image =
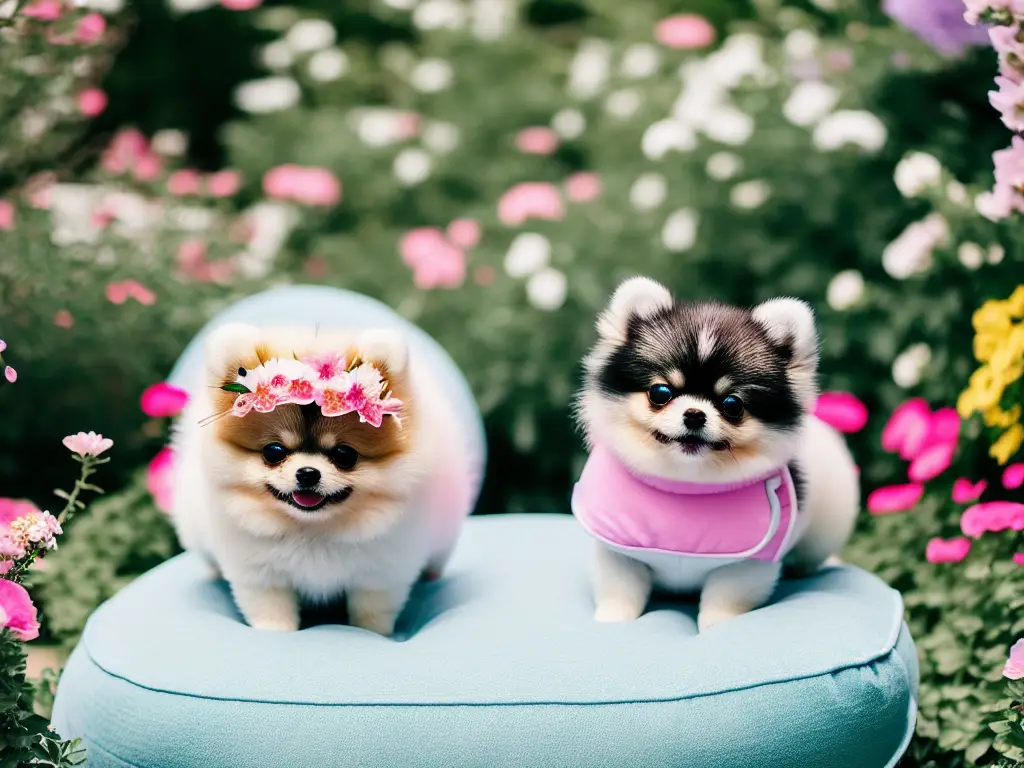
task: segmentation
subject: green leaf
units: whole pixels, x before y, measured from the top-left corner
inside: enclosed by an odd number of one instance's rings
[[[250,390],[245,385],[234,382],[226,384],[221,387],[222,390],[229,392],[241,394],[250,393]]]
[[[978,760],[991,748],[993,739],[989,738],[980,738],[969,745],[965,751],[965,757],[968,762],[976,764]]]

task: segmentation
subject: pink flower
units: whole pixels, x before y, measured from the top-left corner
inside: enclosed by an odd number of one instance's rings
[[[242,178],[240,172],[233,170],[222,170],[209,176],[207,180],[207,187],[209,192],[212,196],[220,198],[229,197],[237,193],[241,186]]]
[[[128,298],[128,290],[123,282],[110,283],[106,286],[105,293],[107,300],[114,304],[120,305],[126,302]]]
[[[163,172],[163,159],[156,153],[149,152],[137,160],[134,166],[133,171],[134,178],[138,181],[143,182],[147,182],[155,180]]]
[[[1013,136],[1010,147],[993,153],[994,174],[997,185],[1019,188],[1024,182],[1024,138],[1017,136]]]
[[[152,290],[135,280],[125,280],[120,282],[108,284],[105,290],[106,298],[112,303],[120,305],[125,303],[128,298],[133,298],[144,306],[150,306],[156,302],[157,296]]]
[[[1004,666],[1002,673],[1004,677],[1013,680],[1018,680],[1024,678],[1024,639],[1019,639],[1011,646],[1008,658]]]
[[[262,0],[220,0],[223,7],[230,10],[240,11],[251,10],[261,5]]]
[[[18,375],[16,370],[12,366],[8,365],[4,367],[4,376],[7,381],[12,384],[16,382]]]
[[[98,88],[93,87],[81,91],[77,96],[77,104],[80,112],[87,117],[95,117],[102,113],[106,108],[108,103],[108,98],[104,91]]]
[[[176,196],[181,196],[194,195],[199,192],[200,182],[199,174],[195,171],[190,169],[176,171],[169,176],[167,183],[167,188],[169,193]]]
[[[967,9],[963,15],[965,20],[970,24],[974,25],[980,22],[988,10],[1016,15],[1024,13],[1024,0],[963,0]]]
[[[24,642],[36,639],[39,635],[39,624],[36,610],[26,589],[18,583],[4,579],[0,579],[0,627],[8,629],[20,640]]]
[[[482,232],[480,224],[476,220],[465,218],[460,218],[449,223],[446,232],[449,241],[454,245],[460,248],[467,249],[475,247],[479,242],[481,238]]]
[[[0,498],[0,528],[6,529],[10,523],[19,518],[32,514],[40,512],[37,506],[30,501],[7,498]]]
[[[967,555],[971,548],[971,542],[965,538],[958,538],[947,540],[937,537],[932,539],[927,543],[926,552],[926,558],[929,563],[936,564],[961,562]]]
[[[118,131],[115,135],[109,146],[104,152],[101,159],[102,166],[108,173],[120,174],[134,168],[139,159],[149,153],[149,143],[142,133],[135,129],[130,128]]]
[[[294,200],[303,204],[329,207],[337,204],[341,199],[341,184],[337,177],[327,169],[315,167],[305,167],[290,164],[274,167],[263,176],[263,190],[269,197],[285,200]]]
[[[75,435],[70,435],[64,438],[62,442],[67,449],[81,456],[99,456],[113,446],[113,440],[104,437],[100,434],[91,431],[88,433],[80,432]]]
[[[396,114],[397,134],[400,140],[407,140],[415,137],[419,134],[421,117],[418,113],[409,111],[404,111]]]
[[[1020,566],[1024,566],[1024,553],[1015,553],[1012,557],[1012,562]]]
[[[984,479],[973,484],[968,478],[958,478],[954,483],[952,493],[952,500],[958,504],[964,504],[972,502],[978,499],[984,492],[987,487],[987,483]]]
[[[400,249],[403,261],[414,270],[414,283],[418,288],[427,289],[439,287],[454,288],[460,286],[465,279],[466,267],[466,259],[464,253],[447,241],[441,231],[435,228],[420,228],[409,231],[401,240]]]
[[[823,392],[818,398],[815,409],[815,416],[839,431],[845,433],[855,433],[864,428],[868,419],[868,412],[866,406],[855,396],[849,393],[841,392]]]
[[[992,501],[974,505],[965,510],[961,517],[960,524],[961,530],[965,536],[976,538],[987,532],[996,533],[1007,530],[1024,531],[1024,504],[1005,501]]]
[[[654,31],[654,38],[661,44],[669,48],[682,49],[691,49],[702,48],[712,44],[716,38],[715,28],[703,17],[695,14],[683,14],[666,18],[658,22]]]
[[[1002,477],[1002,483],[1004,487],[1009,490],[1014,490],[1020,488],[1024,483],[1024,463],[1019,463],[1008,466],[1004,471]]]
[[[908,476],[911,481],[918,483],[924,483],[938,476],[951,465],[956,447],[955,443],[937,443],[926,448],[913,459],[908,470]]]
[[[152,418],[163,418],[175,416],[180,413],[188,402],[189,396],[185,390],[166,382],[159,382],[148,387],[143,393],[140,400],[140,407],[144,414]]]
[[[75,32],[75,41],[80,44],[87,45],[91,45],[99,41],[106,30],[107,24],[105,18],[101,15],[97,13],[90,13],[82,18],[78,23]]]
[[[190,272],[196,267],[204,262],[206,257],[206,245],[203,240],[196,238],[191,238],[183,241],[178,247],[176,257],[178,265],[186,272]]]
[[[522,130],[516,135],[515,142],[517,148],[523,153],[541,155],[552,155],[559,146],[559,138],[557,133],[548,127],[530,127]]]
[[[58,19],[62,13],[62,4],[57,0],[35,0],[37,1],[22,9],[21,14],[25,16],[47,21],[52,21]]]
[[[918,398],[905,401],[894,411],[882,432],[881,443],[883,450],[890,452],[899,452],[904,459],[911,459],[919,452],[924,443],[931,425],[931,412],[925,400]]]
[[[602,183],[596,174],[588,172],[580,172],[571,175],[566,179],[564,185],[567,198],[574,202],[589,202],[598,198],[602,190]]]
[[[1007,77],[999,76],[994,79],[999,90],[989,92],[989,101],[994,108],[1001,113],[1003,123],[1011,130],[1016,132],[1024,129],[1024,89],[1024,85]]]
[[[66,329],[70,329],[74,324],[74,317],[68,310],[62,309],[56,313],[53,320],[53,324],[58,327]]]
[[[929,446],[951,444],[955,445],[959,439],[961,420],[955,408],[946,407],[936,411],[931,415],[929,429],[925,441],[925,446]]]
[[[877,489],[870,494],[867,500],[867,507],[871,514],[885,514],[905,511],[914,507],[921,498],[924,492],[924,486],[919,483],[888,486]]]
[[[325,382],[340,376],[345,372],[347,365],[347,361],[344,355],[332,353],[326,353],[318,356],[301,358],[301,362],[313,368],[317,376],[318,381]]]
[[[992,26],[989,30],[989,34],[993,47],[999,55],[1000,72],[1003,77],[1018,83],[1022,81],[1022,73],[1019,67],[1024,59],[1024,46],[1017,39],[1020,29],[1018,24],[1005,26],[1001,25]]]
[[[2,353],[7,350],[7,345],[5,341],[2,339],[0,339],[0,353]]]
[[[174,451],[169,447],[164,447],[147,466],[146,486],[153,499],[157,508],[170,515],[173,507],[174,475],[173,471]]]
[[[0,231],[8,231],[13,230],[15,218],[15,209],[13,203],[7,200],[0,200]]]
[[[506,226],[517,226],[532,218],[547,220],[561,220],[565,215],[564,203],[558,190],[553,184],[542,182],[524,182],[514,186],[503,194],[498,205],[498,217]]]

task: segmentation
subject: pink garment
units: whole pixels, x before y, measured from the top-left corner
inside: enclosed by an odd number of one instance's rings
[[[796,520],[796,501],[795,486],[788,468],[784,467],[764,477],[727,485],[676,482],[641,476],[631,472],[607,449],[597,445],[591,454],[573,493],[572,506],[574,514],[587,531],[613,548],[633,554],[656,553],[698,558],[749,559],[779,562],[792,546],[791,536]]]

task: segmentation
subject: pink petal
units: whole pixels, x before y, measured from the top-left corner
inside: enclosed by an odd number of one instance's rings
[[[0,200],[0,231],[9,231],[13,229],[15,220],[15,209],[13,203],[7,200]]]
[[[198,172],[188,169],[176,171],[169,176],[167,183],[167,188],[169,193],[176,196],[196,195],[199,191],[200,185],[200,178]]]
[[[1004,677],[1015,680],[1024,678],[1024,639],[1018,639],[1011,647],[1009,656],[1003,670]]]
[[[815,410],[815,414],[818,418],[841,432],[848,433],[855,433],[864,428],[868,419],[868,412],[866,406],[855,396],[849,393],[841,392],[823,392],[818,398]]]
[[[29,501],[9,498],[0,498],[0,527],[4,528],[12,521],[29,514],[36,513],[40,511],[36,505]]]
[[[147,182],[155,180],[163,171],[163,161],[161,157],[155,153],[148,153],[138,159],[134,165],[133,174],[137,181]]]
[[[971,548],[971,542],[965,538],[958,538],[947,540],[937,537],[928,541],[926,549],[926,558],[928,562],[933,564],[961,562],[967,555]]]
[[[448,226],[446,232],[448,238],[451,243],[456,246],[463,249],[469,249],[475,247],[480,241],[482,232],[480,224],[476,220],[465,218],[461,218],[452,221]]]
[[[211,195],[215,197],[228,197],[237,193],[241,186],[242,178],[240,172],[233,170],[223,170],[211,175],[207,180],[207,187]]]
[[[961,517],[960,524],[961,530],[965,536],[976,538],[986,532],[996,533],[1011,529],[1017,531],[1024,530],[1024,504],[1005,501],[992,501],[974,505],[965,510]]]
[[[924,483],[936,477],[950,467],[955,451],[955,444],[941,443],[925,449],[914,458],[908,470],[908,476],[911,481],[919,483]]]
[[[190,238],[183,241],[179,246],[177,250],[176,259],[179,266],[187,272],[193,269],[205,260],[207,251],[205,242],[199,238]]]
[[[173,509],[174,474],[173,470],[174,462],[174,452],[171,448],[167,447],[160,451],[148,465],[146,481],[147,489],[153,497],[157,509],[169,514]]]
[[[220,0],[222,6],[230,10],[242,11],[254,9],[262,4],[262,0]]]
[[[189,395],[185,390],[165,382],[161,382],[150,386],[143,393],[140,400],[140,405],[144,414],[153,418],[164,418],[174,416],[181,412],[189,400]]]
[[[443,235],[439,229],[431,227],[422,227],[408,231],[402,238],[399,245],[401,256],[404,262],[411,267],[417,266],[420,262],[431,259],[436,252],[447,245]]]
[[[589,202],[598,198],[602,190],[602,184],[600,179],[596,174],[587,172],[581,172],[570,175],[565,181],[564,185],[567,198],[574,202]]]
[[[1024,553],[1015,553],[1012,557],[1012,561],[1017,565],[1024,566]]]
[[[655,27],[654,36],[659,43],[667,47],[677,49],[693,49],[706,47],[714,42],[716,38],[715,28],[702,16],[695,14],[681,14],[661,20]]]
[[[37,1],[27,6],[21,10],[21,14],[25,16],[47,21],[52,21],[60,18],[62,11],[61,3],[56,0],[35,0]]]
[[[16,382],[18,375],[16,370],[12,366],[6,365],[4,371],[4,376],[7,381],[12,384]]]
[[[1003,487],[1009,490],[1014,490],[1020,488],[1024,483],[1024,463],[1017,463],[1007,467],[1003,473],[1002,478]]]
[[[59,310],[55,315],[53,321],[55,326],[66,329],[70,329],[74,324],[74,316],[66,309],[64,310]]]
[[[30,641],[36,639],[39,635],[39,624],[36,610],[27,591],[24,587],[6,579],[0,579],[0,613],[4,617],[3,626],[8,629],[21,641]]]
[[[899,452],[904,459],[912,459],[924,443],[931,425],[931,411],[926,401],[919,397],[905,402],[896,409],[883,429],[881,443],[883,450],[890,452]]]
[[[925,442],[927,446],[950,443],[955,445],[959,439],[961,420],[955,408],[945,407],[936,411],[931,415],[928,432]]]
[[[105,32],[107,25],[105,18],[101,15],[97,13],[90,13],[82,18],[78,23],[75,32],[75,39],[77,43],[85,45],[90,45],[98,42]]]
[[[129,291],[124,282],[119,283],[112,283],[108,284],[105,290],[106,298],[112,303],[120,305],[125,303],[129,296]]]
[[[558,134],[550,128],[544,127],[532,127],[521,130],[516,136],[515,144],[520,151],[527,154],[550,155],[554,153],[558,147],[559,141]]]
[[[888,486],[877,489],[870,494],[867,500],[867,506],[870,513],[875,514],[885,514],[909,510],[915,506],[924,493],[924,486],[918,483]]]
[[[157,298],[156,294],[147,287],[136,281],[130,280],[123,284],[129,295],[141,304],[145,306],[151,306],[156,302]]]
[[[80,112],[87,117],[95,117],[102,113],[106,108],[108,103],[108,97],[101,89],[95,88],[88,88],[78,93],[77,104]]]
[[[952,499],[954,503],[963,504],[972,502],[978,499],[985,490],[987,486],[987,482],[983,479],[974,484],[968,478],[958,478],[954,483],[952,493]]]

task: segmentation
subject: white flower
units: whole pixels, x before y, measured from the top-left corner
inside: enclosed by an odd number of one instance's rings
[[[609,94],[605,102],[605,108],[608,113],[614,116],[622,119],[626,119],[632,116],[639,108],[642,102],[642,96],[638,91],[630,89],[622,89]]]
[[[93,10],[104,14],[111,15],[119,13],[124,8],[124,0],[87,0],[84,3],[80,2],[75,3],[81,7],[87,7]]]
[[[173,129],[165,129],[157,132],[153,135],[151,144],[154,151],[164,156],[171,157],[179,157],[184,155],[187,150],[188,144],[188,140],[186,135],[182,131]]]
[[[731,89],[737,87],[747,76],[759,82],[764,78],[768,70],[763,57],[763,39],[759,36],[749,33],[738,33],[727,37],[720,49],[706,59],[708,72],[713,80],[725,87]]]
[[[576,98],[583,100],[590,99],[600,92],[608,78],[612,51],[610,44],[606,41],[598,39],[590,39],[582,42],[576,54],[570,64],[568,89],[570,94]]]
[[[915,386],[919,383],[924,369],[929,363],[931,359],[931,351],[929,346],[921,343],[910,346],[894,360],[892,367],[892,377],[895,383],[902,388],[910,388]]]
[[[784,47],[788,56],[794,59],[801,60],[805,60],[813,58],[819,46],[819,38],[811,31],[804,29],[795,29],[788,33],[784,41]]]
[[[383,3],[388,6],[397,10],[401,10],[406,11],[411,9],[416,5],[419,0],[382,0]]]
[[[374,147],[384,147],[400,141],[402,137],[402,120],[400,111],[388,108],[368,108],[353,115],[355,131],[364,144]]]
[[[329,82],[339,79],[346,71],[348,67],[348,58],[342,50],[335,48],[329,48],[314,53],[310,58],[307,64],[307,71],[311,79],[320,82]]]
[[[461,2],[457,0],[423,0],[414,10],[412,16],[414,25],[423,30],[450,29],[461,29],[466,23],[466,11]]]
[[[287,109],[298,103],[301,95],[301,90],[297,82],[289,77],[275,76],[247,82],[240,85],[236,88],[234,95],[235,104],[242,110],[252,114],[270,113]]]
[[[969,205],[970,200],[965,186],[958,181],[952,180],[946,184],[946,195],[948,200],[957,205],[965,206]]]
[[[399,182],[407,186],[413,186],[421,183],[428,178],[431,168],[431,158],[424,150],[409,148],[399,153],[394,162],[393,171]]]
[[[703,126],[703,132],[710,138],[721,143],[733,146],[743,145],[751,136],[755,127],[753,118],[735,107],[727,104],[721,104],[708,114]]]
[[[50,237],[53,243],[59,246],[65,246],[77,243],[94,243],[99,239],[100,231],[93,221],[92,215],[104,191],[99,187],[93,185],[61,183],[53,185],[50,189],[50,211],[52,222]]]
[[[213,6],[217,4],[218,0],[168,0],[168,4],[172,10],[182,13],[196,12]]]
[[[174,205],[167,208],[167,219],[172,225],[181,230],[189,232],[200,232],[209,231],[213,226],[217,218],[216,212],[210,208],[197,205]],[[141,228],[141,221],[136,227]],[[107,197],[108,202],[113,198]],[[112,202],[111,207],[116,207]]]
[[[975,270],[981,267],[985,260],[985,250],[979,245],[972,242],[964,242],[959,247],[957,253],[958,258],[962,265],[968,269]]]
[[[442,59],[424,59],[411,71],[410,80],[413,87],[424,93],[434,93],[447,89],[451,84],[454,74],[452,67],[448,62]]]
[[[547,267],[532,275],[527,282],[526,289],[528,301],[536,308],[546,311],[555,311],[563,305],[567,294],[567,279],[564,273],[551,267]]]
[[[742,161],[740,157],[733,153],[725,151],[721,151],[714,154],[709,157],[706,165],[706,171],[709,177],[716,180],[723,181],[733,178],[742,170]]]
[[[701,128],[706,124],[708,115],[722,104],[726,97],[726,88],[712,77],[706,62],[697,60],[684,64],[680,72],[685,85],[672,107],[672,114],[678,121],[696,128]]]
[[[667,184],[665,179],[662,175],[655,173],[647,173],[642,175],[635,181],[630,190],[629,197],[631,204],[639,210],[648,210],[658,207],[665,199],[667,192]]]
[[[939,214],[933,213],[921,221],[912,223],[882,251],[882,263],[884,270],[895,279],[904,279],[925,271],[931,267],[933,250],[941,241],[945,240],[949,233],[948,222]]]
[[[523,278],[540,270],[547,266],[550,260],[551,250],[551,245],[548,239],[539,233],[525,232],[516,236],[510,245],[504,260],[504,267],[507,274],[514,278]]]
[[[1002,262],[1005,256],[1005,250],[1001,245],[995,244],[988,249],[987,258],[987,262],[992,265],[996,265]]]
[[[649,77],[655,74],[658,70],[660,59],[658,48],[646,42],[632,45],[626,49],[620,64],[620,71],[626,78],[639,79]]]
[[[734,207],[747,210],[758,208],[765,203],[770,195],[771,189],[770,185],[764,180],[752,180],[735,185],[730,192],[730,201]]]
[[[674,149],[681,152],[689,151],[695,148],[697,144],[696,135],[689,127],[672,118],[667,118],[656,122],[649,126],[644,133],[641,142],[641,147],[645,156],[653,160],[660,160],[670,150]]]
[[[785,118],[792,124],[803,127],[808,127],[818,122],[830,112],[839,99],[839,93],[837,89],[819,81],[808,80],[799,82],[794,88],[782,107],[782,112]]]
[[[474,36],[481,40],[488,41],[497,39],[508,33],[516,23],[518,9],[518,4],[510,0],[472,0],[472,31]]]
[[[423,144],[429,150],[437,154],[445,154],[452,151],[457,147],[460,140],[459,128],[453,124],[445,122],[428,122],[424,127],[422,133]]]
[[[852,308],[860,302],[863,296],[865,285],[862,274],[858,270],[849,269],[837,273],[830,282],[827,289],[827,302],[833,310],[842,311]]]
[[[51,125],[51,120],[45,112],[29,109],[22,114],[20,122],[21,134],[23,138],[32,141],[40,137]]]
[[[260,202],[246,212],[245,217],[253,226],[254,234],[248,245],[247,250],[242,254],[237,263],[240,271],[244,276],[253,278],[264,277],[270,273],[274,259],[298,220],[297,211],[289,205],[275,202]]]
[[[875,114],[862,110],[841,110],[827,116],[818,124],[813,133],[812,140],[817,149],[824,151],[836,150],[848,144],[853,144],[869,151],[877,151],[885,144],[887,137],[886,127]]]
[[[665,248],[671,251],[678,252],[689,250],[695,244],[696,240],[699,222],[699,215],[697,211],[691,208],[683,208],[672,213],[667,219],[661,233],[662,241]]]
[[[563,138],[570,140],[578,138],[584,131],[586,127],[586,121],[584,116],[579,110],[571,108],[564,108],[555,114],[551,122],[551,127]]]
[[[938,159],[931,155],[923,152],[911,152],[904,156],[896,166],[894,174],[894,181],[901,194],[905,197],[910,198],[917,196],[923,191],[938,184],[941,179],[942,167]]]
[[[294,58],[292,51],[288,44],[281,40],[277,40],[265,45],[260,52],[260,61],[266,68],[272,71],[279,71],[287,69],[292,65]]]

